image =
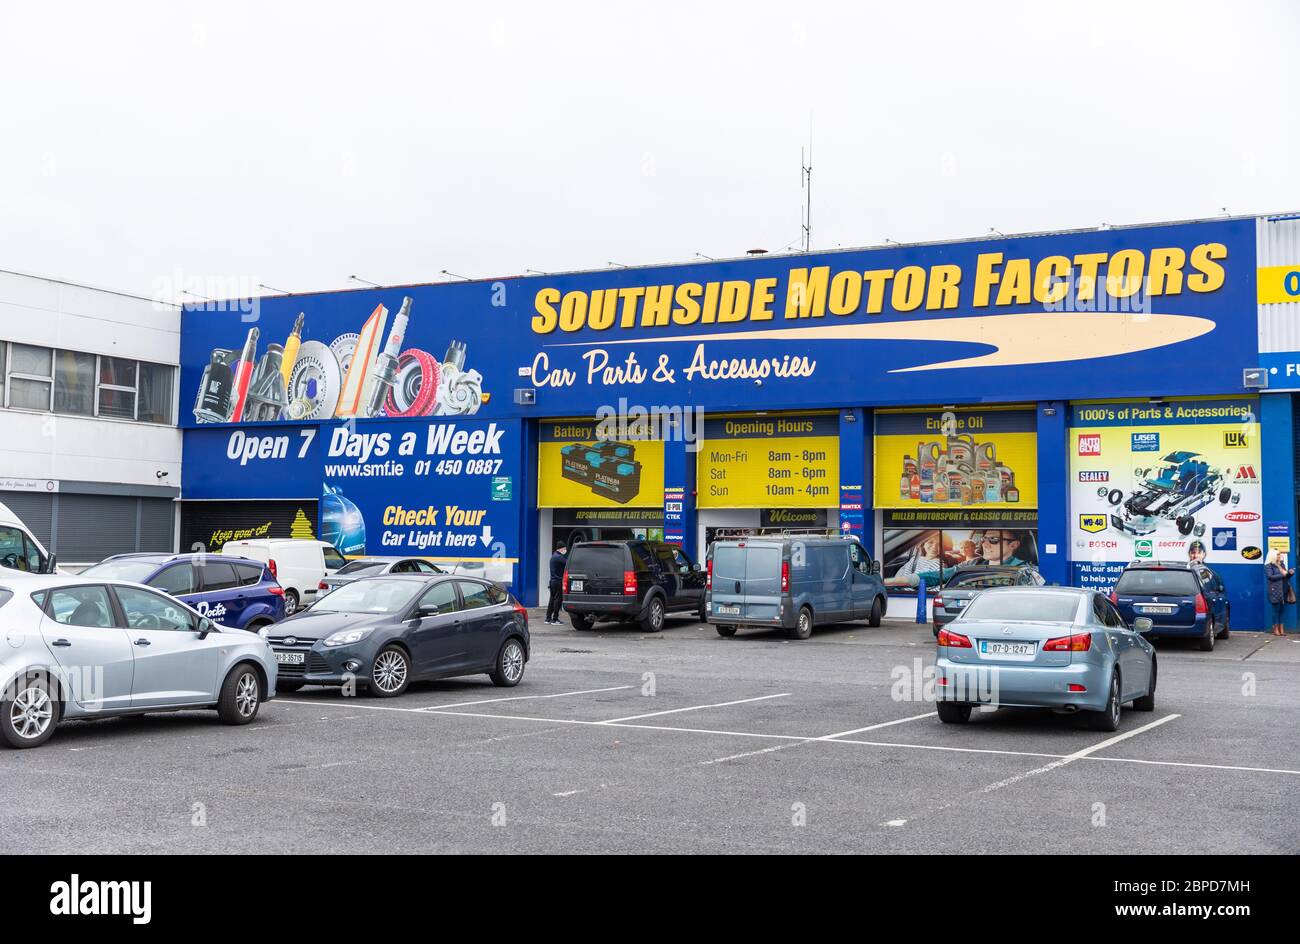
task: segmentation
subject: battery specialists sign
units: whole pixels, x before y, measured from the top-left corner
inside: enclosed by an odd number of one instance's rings
[[[648,507],[662,508],[664,503],[664,444],[654,436],[652,423],[616,423],[581,420],[544,421],[540,425],[538,480],[538,506],[555,508]]]
[[[518,558],[519,504],[501,497],[501,482],[519,480],[523,429],[518,421],[483,421],[463,419],[419,422],[389,421],[364,425],[344,424],[188,430],[184,438],[182,493],[185,499],[239,499],[277,495],[313,495],[319,498],[316,534],[348,556],[412,554],[437,560],[484,562],[497,579],[509,580],[509,571]]]
[[[1037,507],[1037,452],[1035,412],[1030,408],[1001,409],[876,411],[874,446],[875,505],[881,509],[928,508],[943,511],[977,508],[1033,509]]]
[[[697,456],[697,508],[827,508],[837,504],[840,456],[837,414],[775,414],[760,416],[706,418]]]
[[[1258,401],[1252,398],[1074,404],[1071,408],[1070,465],[1071,565],[1075,584],[1108,589],[1128,561],[1145,559],[1203,562],[1229,576],[1233,566],[1259,561],[1263,540]],[[1234,598],[1234,617],[1244,613]]]

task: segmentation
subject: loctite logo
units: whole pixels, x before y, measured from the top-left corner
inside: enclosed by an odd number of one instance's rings
[[[1225,518],[1230,521],[1237,522],[1252,522],[1260,519],[1261,515],[1257,513],[1248,511],[1234,511],[1226,514]]]
[[[1080,434],[1078,437],[1078,455],[1083,456],[1101,456],[1101,438],[1100,434]]]

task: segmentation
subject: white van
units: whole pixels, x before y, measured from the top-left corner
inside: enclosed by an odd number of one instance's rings
[[[56,560],[31,533],[22,521],[4,504],[0,502],[0,568],[32,573],[56,573]]]
[[[249,539],[226,542],[221,549],[223,554],[248,558],[266,563],[272,574],[285,591],[285,616],[289,615],[314,602],[320,591],[321,582],[326,575],[344,566],[347,562],[334,546],[326,542],[303,539]]]

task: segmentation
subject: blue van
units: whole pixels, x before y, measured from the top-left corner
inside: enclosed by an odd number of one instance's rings
[[[1133,628],[1138,617],[1150,618],[1151,628],[1142,634],[1147,637],[1175,637],[1196,638],[1202,651],[1213,651],[1215,639],[1228,639],[1230,631],[1230,601],[1222,580],[1216,573],[1206,566],[1181,562],[1136,561],[1126,566],[1109,597],[1126,623]]]
[[[284,592],[265,564],[259,561],[220,555],[192,553],[188,554],[131,553],[112,556],[82,572],[82,575],[108,580],[121,580],[144,584],[174,596],[221,625],[255,632],[284,618]]]
[[[724,637],[733,636],[740,626],[781,627],[790,638],[808,639],[814,626],[865,618],[872,627],[879,626],[887,607],[887,593],[880,575],[880,566],[858,541],[823,535],[796,534],[758,535],[716,541],[711,545],[707,566],[706,620]]]

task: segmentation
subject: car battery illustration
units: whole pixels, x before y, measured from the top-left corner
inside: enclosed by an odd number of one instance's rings
[[[634,498],[640,491],[642,464],[635,459],[635,447],[628,443],[610,441],[606,442],[568,444],[561,449],[561,473],[564,478],[582,484],[591,489],[593,493],[623,504]]]

